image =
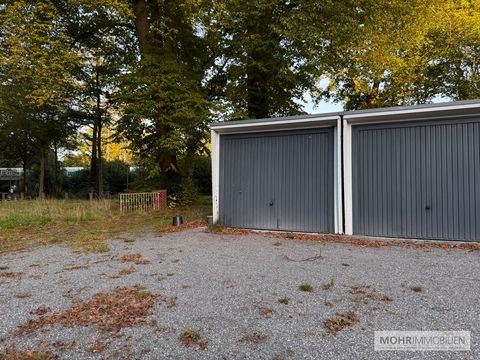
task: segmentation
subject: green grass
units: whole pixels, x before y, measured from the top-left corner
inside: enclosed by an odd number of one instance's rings
[[[109,251],[105,240],[117,237],[126,233],[133,239],[137,234],[149,231],[160,233],[171,230],[172,217],[176,214],[181,214],[185,222],[204,219],[211,214],[211,207],[207,205],[194,205],[145,213],[138,212],[125,214],[120,214],[118,202],[114,201],[59,201],[55,200],[39,201],[27,201],[5,202],[0,203],[0,253],[9,252],[41,245],[60,243],[65,243],[84,252],[100,253]]]
[[[304,283],[300,285],[299,288],[300,291],[308,292],[312,292],[314,291],[314,287],[312,285],[305,283]]]
[[[35,201],[24,201],[0,202],[0,230],[43,225],[59,223],[72,223],[86,221],[91,221],[100,218],[113,216],[118,210],[118,205],[116,202],[107,200],[103,201],[67,201],[59,200]]]

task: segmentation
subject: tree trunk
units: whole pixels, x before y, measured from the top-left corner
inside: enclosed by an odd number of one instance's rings
[[[26,195],[27,197],[27,188],[26,179],[27,163],[27,159],[24,157],[22,161],[23,172],[22,177],[22,191],[25,197]]]
[[[103,157],[102,148],[102,125],[101,121],[98,125],[97,140],[98,151],[97,172],[97,181],[98,197],[99,199],[103,199],[104,195],[103,182],[103,160],[102,155]]]
[[[147,50],[148,44],[149,27],[147,5],[146,0],[133,0],[133,10],[135,18],[135,24],[141,53],[144,55]]]
[[[91,153],[90,172],[90,179],[91,185],[94,189],[96,188],[97,170],[98,165],[97,164],[97,128],[97,121],[95,120],[93,124],[92,139],[92,149]]]
[[[57,196],[59,195],[61,190],[60,187],[59,175],[58,158],[58,148],[57,143],[55,140],[53,144],[54,148],[54,162],[55,160],[54,169],[54,188],[55,196]]]
[[[103,184],[102,143],[103,118],[101,104],[101,92],[100,77],[97,68],[95,81],[96,89],[96,116],[97,136],[96,140],[97,152],[97,169],[96,178],[97,182],[96,186],[97,190],[98,198],[102,199],[104,195],[103,192]]]
[[[40,168],[39,187],[39,197],[42,201],[45,197],[45,157],[43,153],[42,154],[40,160]]]

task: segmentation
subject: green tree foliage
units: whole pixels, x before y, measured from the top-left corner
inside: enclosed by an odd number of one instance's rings
[[[203,24],[207,42],[210,44],[210,51],[215,60],[210,70],[209,87],[211,94],[220,98],[229,112],[228,118],[238,119],[290,115],[302,113],[302,107],[296,99],[302,99],[305,91],[315,84],[310,62],[305,61],[308,49],[304,46],[302,40],[295,32],[291,31],[291,22],[298,20],[298,14],[302,9],[301,1],[265,0],[257,1],[249,0],[243,1],[223,0],[212,2],[203,17]]]
[[[298,114],[303,111],[299,101],[309,91],[317,100],[328,99],[340,102],[348,109],[425,103],[440,96],[458,100],[480,98],[480,0],[324,0],[147,0],[8,0],[0,3],[0,147],[2,163],[21,164],[25,169],[37,166],[38,191],[60,192],[61,169],[56,158],[59,151],[73,146],[84,135],[88,144],[81,160],[90,163],[90,184],[100,197],[108,190],[103,171],[105,128],[117,127],[117,136],[130,145],[136,164],[144,167],[141,179],[156,188],[165,187],[188,200],[196,190],[210,188],[204,174],[208,171],[208,121]],[[327,88],[320,87],[326,79],[330,83]]]
[[[147,167],[152,177],[158,177],[163,185],[174,191],[179,191],[181,182],[190,176],[189,169],[179,167],[179,160],[204,149],[205,137],[210,105],[202,88],[203,70],[201,66],[201,56],[202,40],[195,28],[191,15],[196,2],[182,1],[140,1],[133,1],[136,27],[141,58],[124,78],[118,98],[123,107],[123,114],[119,124],[119,129],[122,136],[130,142],[139,159],[140,165]]]
[[[330,80],[330,88],[317,93],[319,98],[327,97],[344,103],[346,109],[355,109],[386,106],[415,104],[428,102],[437,96],[447,96],[458,100],[478,97],[476,82],[478,82],[478,49],[480,3],[476,0],[443,0],[432,2],[414,0],[406,2],[401,0],[360,0],[350,13],[350,18],[354,20],[346,29],[354,35],[339,42],[331,56],[334,60],[328,70],[320,74]]]

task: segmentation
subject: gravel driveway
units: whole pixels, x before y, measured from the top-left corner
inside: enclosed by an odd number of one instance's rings
[[[57,245],[1,256],[0,271],[19,274],[0,277],[0,349],[47,349],[62,359],[93,359],[114,358],[137,359],[424,359],[479,359],[480,309],[480,252],[438,249],[409,249],[397,247],[365,248],[345,244],[269,238],[259,234],[241,235],[212,235],[199,228],[160,236],[146,236],[131,242],[111,240],[109,253],[88,255]],[[79,300],[89,301],[98,292],[108,292],[120,286],[129,288],[139,284],[149,293],[161,296],[144,322],[115,333],[100,330],[95,326],[65,327],[56,323],[24,335],[13,335],[18,326],[38,317],[34,312],[43,307],[54,313],[63,311]],[[373,347],[373,330],[470,330],[472,337],[471,352],[374,352]],[[348,312],[352,312],[359,321],[334,334],[326,328],[325,322]],[[130,254],[139,254],[150,262],[146,264],[123,263],[121,257]],[[186,330],[191,334],[192,346],[186,347],[179,338]],[[313,286],[313,291],[299,291],[300,284]],[[118,274],[127,268],[134,269],[133,273]]]

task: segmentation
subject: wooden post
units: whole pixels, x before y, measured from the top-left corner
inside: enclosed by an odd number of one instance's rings
[[[68,192],[65,192],[65,198],[64,196],[65,200],[66,200],[70,199],[69,198]]]
[[[92,201],[93,199],[93,192],[89,192],[89,200]]]
[[[22,191],[20,194],[20,199],[23,200],[24,200],[24,194]]]

